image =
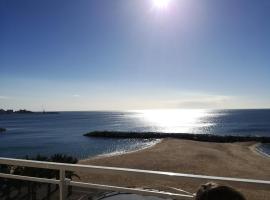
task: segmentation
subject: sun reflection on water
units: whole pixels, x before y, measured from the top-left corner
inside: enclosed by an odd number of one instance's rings
[[[210,115],[208,111],[203,109],[167,109],[165,110],[161,109],[159,110],[137,110],[137,117],[142,120],[146,124],[153,127],[155,132],[156,131],[166,132],[193,133],[197,133],[195,132],[194,132],[196,128],[203,127],[211,126],[212,124],[203,122],[203,119]]]

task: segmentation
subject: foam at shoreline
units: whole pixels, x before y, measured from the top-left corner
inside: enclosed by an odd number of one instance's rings
[[[115,156],[121,155],[128,154],[144,150],[150,148],[154,146],[162,141],[162,139],[158,139],[151,141],[146,144],[141,146],[141,147],[129,150],[121,150],[108,153],[104,153],[93,157],[85,158],[87,159],[81,159],[84,160],[90,160],[94,159],[105,158]]]
[[[261,147],[262,144],[261,143],[257,143],[255,146],[255,150],[260,154],[268,158],[270,158],[270,153],[269,155],[266,151],[265,153],[264,151]]]

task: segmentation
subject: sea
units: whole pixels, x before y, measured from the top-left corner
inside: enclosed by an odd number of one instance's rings
[[[34,156],[38,154],[50,156],[57,153],[61,153],[71,155],[81,159],[99,156],[115,155],[138,150],[149,147],[160,141],[158,140],[136,139],[125,139],[93,138],[84,136],[84,134],[93,131],[117,131],[140,132],[155,132],[178,133],[203,134],[225,135],[250,136],[270,136],[270,109],[234,110],[218,110],[196,109],[170,109],[166,110],[140,110],[107,112],[103,111],[79,112],[60,112],[57,114],[44,114],[40,113],[26,114],[0,114],[0,127],[7,128],[6,132],[0,133],[0,157],[22,158],[26,156]],[[260,151],[270,155],[270,144],[264,144],[258,147]]]

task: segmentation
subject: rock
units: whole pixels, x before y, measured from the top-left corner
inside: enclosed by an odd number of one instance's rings
[[[0,132],[5,132],[7,130],[4,128],[0,128]]]

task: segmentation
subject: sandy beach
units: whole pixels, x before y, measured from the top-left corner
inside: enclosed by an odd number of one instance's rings
[[[205,175],[229,177],[246,178],[255,179],[270,180],[270,158],[263,155],[256,151],[256,142],[228,143],[214,143],[175,139],[163,139],[161,142],[147,149],[130,153],[108,157],[98,157],[80,161],[81,164],[86,164],[107,166],[131,168],[151,170]],[[131,176],[107,175],[99,174],[97,175],[80,173],[81,180],[97,183],[134,187],[139,187],[152,188],[174,192],[178,192],[174,188],[182,189],[194,193],[201,183],[206,183],[201,181],[182,181],[154,180],[143,176],[129,177]],[[252,185],[238,185],[234,184],[230,186],[236,187],[240,191],[250,200],[270,200],[270,189],[257,188]]]

